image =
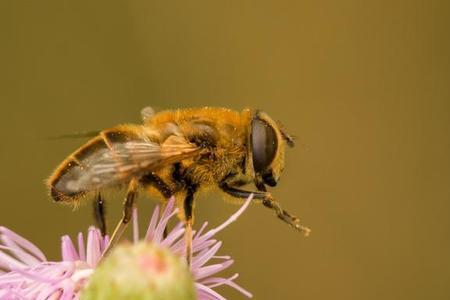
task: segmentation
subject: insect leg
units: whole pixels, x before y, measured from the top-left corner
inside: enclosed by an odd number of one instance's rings
[[[185,233],[186,247],[186,257],[188,265],[190,266],[192,258],[192,235],[193,217],[194,195],[197,189],[197,185],[188,185],[187,188],[186,198],[185,198],[183,207],[185,218],[185,225],[186,229]]]
[[[163,181],[154,171],[143,176],[140,180],[143,185],[152,185],[167,199],[171,197],[174,194],[170,186]]]
[[[107,228],[105,214],[106,214],[106,210],[104,198],[102,197],[101,193],[98,193],[97,197],[93,203],[93,206],[94,218],[97,226],[100,230],[102,235],[105,236],[107,233]]]
[[[182,171],[180,163],[175,163],[173,166],[173,171],[172,176],[174,181],[182,183],[184,188],[186,191],[186,195],[183,204],[183,210],[185,222],[185,230],[186,252],[186,259],[189,266],[190,266],[192,258],[192,229],[194,218],[193,212],[194,202],[194,195],[197,190],[198,185],[192,183],[185,175]]]
[[[294,216],[290,214],[286,211],[282,209],[279,203],[276,200],[275,201],[269,193],[266,198],[262,199],[262,203],[264,206],[274,210],[279,218],[297,230],[302,232],[305,236],[309,235],[311,231],[309,228],[304,226],[300,224],[300,222],[299,218]]]
[[[116,227],[114,231],[110,241],[105,251],[104,256],[106,256],[120,239],[132,217],[132,212],[137,191],[137,179],[132,179],[129,184],[123,208],[123,214],[122,218]]]
[[[222,190],[232,196],[239,198],[248,198],[252,194],[254,194],[254,199],[260,201],[264,206],[274,210],[278,218],[285,222],[297,230],[302,232],[306,236],[310,234],[310,229],[301,225],[299,219],[281,208],[280,204],[275,200],[273,198],[271,194],[267,192],[260,192],[262,191],[255,192],[247,191],[236,188],[229,186],[225,181],[219,185]]]
[[[170,186],[163,181],[155,172],[152,172],[145,175],[140,179],[141,183],[145,186],[147,185],[151,185],[155,187],[164,197],[165,199],[169,199],[174,193]],[[164,229],[163,238],[167,237],[168,233],[168,230],[167,225]],[[167,201],[165,201],[162,208],[161,213],[165,210],[165,207],[167,203]]]

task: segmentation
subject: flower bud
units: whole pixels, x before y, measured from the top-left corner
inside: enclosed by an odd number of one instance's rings
[[[145,242],[140,242],[136,244],[121,244],[114,249],[109,256],[104,259],[94,272],[85,289],[82,291],[80,299],[85,300],[119,300],[123,299],[144,300],[192,300],[196,299],[193,279],[185,261],[168,250],[151,243]]]

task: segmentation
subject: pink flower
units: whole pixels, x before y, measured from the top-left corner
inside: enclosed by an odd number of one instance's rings
[[[41,251],[33,244],[5,227],[0,227],[0,299],[53,299],[70,300],[79,298],[79,292],[85,286],[100,260],[108,242],[108,237],[102,237],[99,230],[93,227],[89,229],[86,243],[82,233],[78,233],[77,248],[69,236],[63,236],[61,246],[62,260],[57,262],[49,262]],[[245,211],[253,197],[249,197],[243,206],[223,224],[205,232],[208,223],[204,223],[198,232],[194,233],[192,245],[192,256],[191,271],[194,278],[198,300],[225,299],[213,289],[219,286],[227,285],[239,291],[248,298],[253,296],[234,282],[239,274],[235,274],[229,278],[217,277],[218,273],[228,268],[233,264],[233,260],[228,256],[215,256],[223,243],[214,239],[215,235],[237,219]],[[153,212],[144,240],[168,248],[172,253],[185,257],[184,225],[179,221],[164,239],[163,235],[164,229],[171,218],[175,216],[177,211],[174,207],[175,200],[171,198],[159,219],[160,209],[158,205]],[[139,240],[137,213],[134,209],[133,228],[133,234],[135,243]]]

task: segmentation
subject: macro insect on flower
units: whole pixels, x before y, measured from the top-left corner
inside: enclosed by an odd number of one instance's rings
[[[266,186],[275,187],[284,168],[285,145],[294,146],[293,139],[271,118],[265,113],[257,110],[245,109],[239,112],[228,109],[204,107],[197,109],[187,109],[169,110],[155,113],[149,108],[143,110],[144,124],[140,125],[129,124],[116,126],[102,131],[63,161],[49,178],[48,185],[53,200],[73,204],[88,195],[96,199],[98,225],[106,235],[106,229],[103,212],[104,201],[102,192],[109,187],[127,185],[127,193],[124,205],[123,217],[115,229],[108,246],[107,252],[120,238],[131,218],[131,214],[137,192],[142,189],[163,199],[176,195],[180,218],[186,225],[186,255],[189,264],[190,259],[194,213],[194,200],[196,193],[204,187],[215,186],[232,197],[245,199],[251,194],[266,207],[272,209],[281,220],[307,235],[310,229],[300,225],[299,219],[285,211],[267,190]],[[258,191],[248,191],[241,187],[246,184],[253,184]]]

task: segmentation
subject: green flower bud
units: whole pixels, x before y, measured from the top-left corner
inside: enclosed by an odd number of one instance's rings
[[[122,300],[126,299],[139,300],[192,300],[196,299],[194,284],[191,274],[184,260],[170,252],[170,251],[152,243],[141,242],[136,244],[123,244],[116,247],[108,257],[104,259],[94,272],[87,285],[81,294],[80,300]]]

